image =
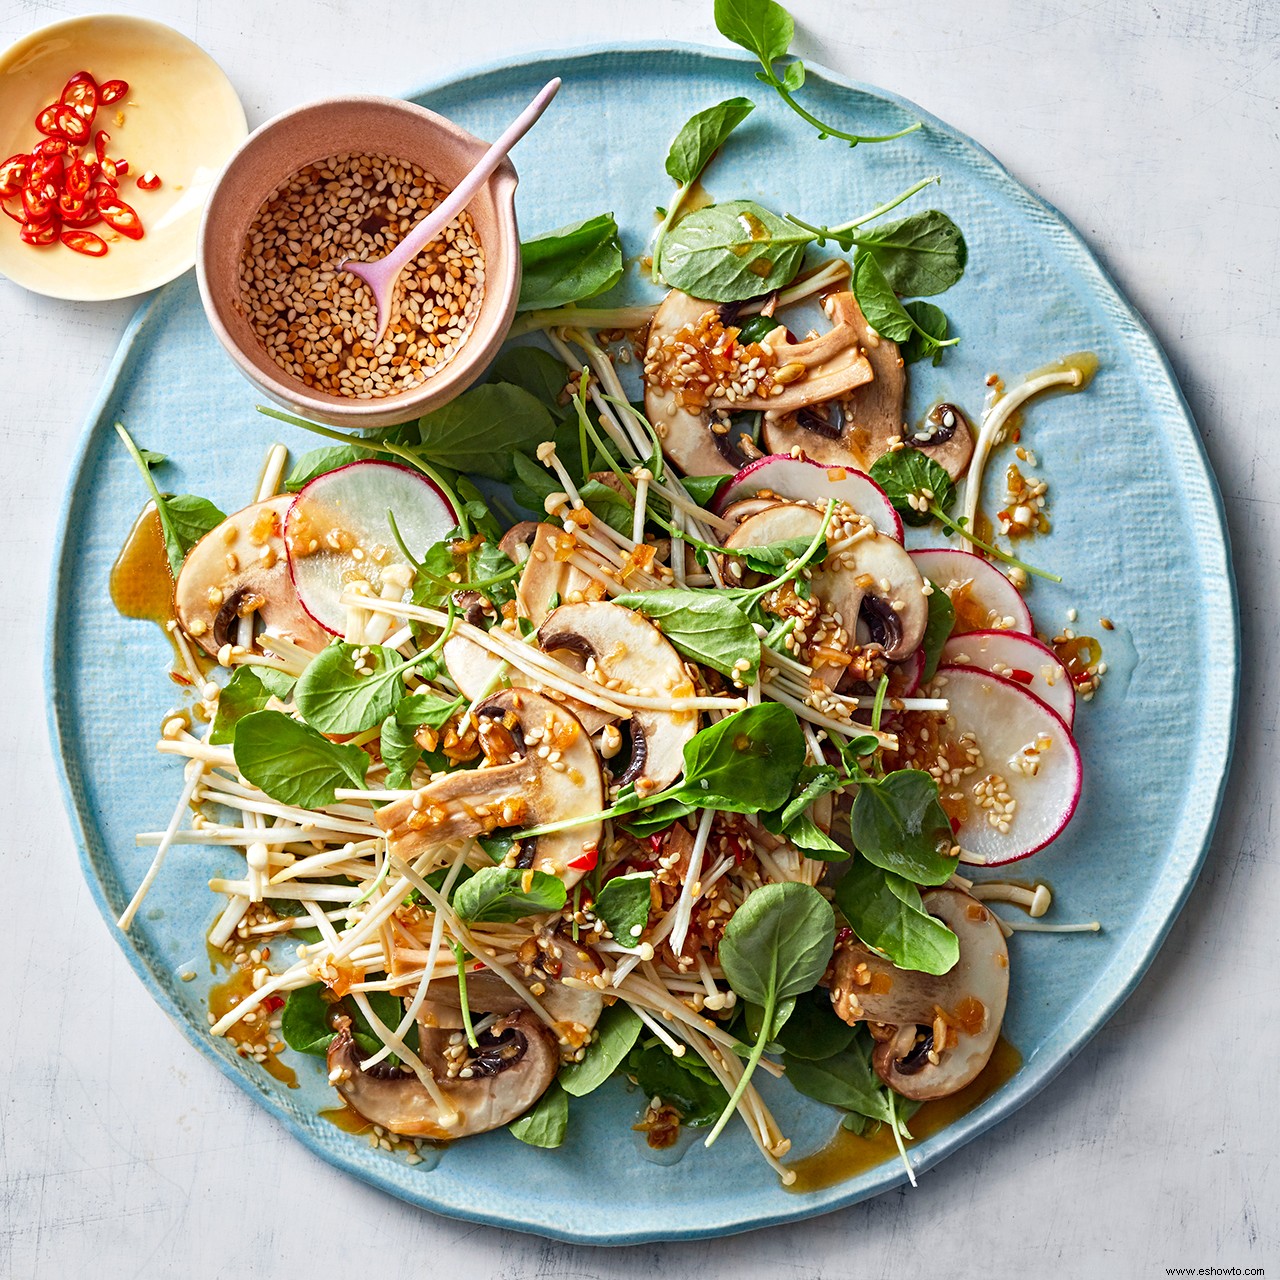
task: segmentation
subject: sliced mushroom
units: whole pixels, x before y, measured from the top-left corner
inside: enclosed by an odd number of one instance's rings
[[[548,614],[556,597],[561,601],[595,597],[601,589],[587,574],[567,562],[566,553],[573,548],[571,541],[564,531],[548,524],[539,524],[529,544],[529,554],[516,590],[516,602],[519,615],[528,618],[537,628]]]
[[[907,444],[925,453],[945,469],[954,481],[966,472],[974,451],[974,436],[965,414],[957,405],[944,402],[936,405],[927,413],[920,427],[906,432],[904,439]]]
[[[826,308],[834,326],[825,334],[793,344],[781,324],[764,339],[772,351],[775,372],[787,371],[787,381],[780,381],[777,396],[739,395],[730,400],[712,390],[704,407],[682,406],[673,389],[660,385],[663,369],[688,354],[674,351],[671,343],[681,331],[694,330],[708,313],[723,314],[723,307],[672,289],[658,309],[650,326],[645,367],[656,372],[646,375],[645,412],[662,437],[664,453],[687,474],[718,474],[728,465],[738,469],[747,459],[730,434],[712,431],[712,411],[764,410],[773,415],[789,413],[845,394],[873,379],[872,366],[859,348],[857,332],[846,319],[844,304],[834,301],[845,295],[834,295]]]
[[[617,679],[627,691],[643,691],[644,696],[666,699],[694,696],[695,689],[678,652],[650,620],[623,605],[602,601],[589,604],[562,605],[544,621],[538,632],[539,647],[549,653],[573,652],[600,673],[607,686]],[[683,768],[683,747],[698,731],[697,711],[637,709],[630,720],[631,757],[627,768],[617,779],[618,784],[637,783],[657,792],[675,780]]]
[[[854,649],[857,623],[866,626],[868,643],[881,650],[888,659],[896,662],[914,652],[922,640],[928,615],[923,579],[907,551],[892,538],[871,531],[811,571],[810,586],[830,620],[828,630],[839,629],[822,647],[847,653]],[[777,503],[749,517],[727,536],[724,545],[731,549],[765,545],[794,538],[814,538],[821,526],[824,515],[815,508],[799,503]],[[815,673],[832,689],[841,680],[846,668],[836,663],[815,663]],[[742,574],[740,561],[725,569],[730,581]],[[839,631],[846,633],[841,643]]]
[[[420,1026],[420,1054],[454,1111],[442,1111],[416,1075],[383,1061],[365,1070],[361,1067],[365,1058],[346,1026],[332,1041],[327,1056],[330,1078],[347,1103],[368,1121],[397,1134],[443,1140],[475,1135],[503,1126],[523,1114],[541,1097],[558,1073],[560,1054],[553,1036],[529,1009],[514,1010],[477,1037],[480,1046],[468,1063],[469,1077],[448,1077],[444,1050],[449,1040],[449,1032]]]
[[[188,553],[176,582],[174,597],[176,617],[184,632],[212,657],[227,643],[237,643],[240,619],[256,613],[260,629],[269,635],[283,637],[311,651],[320,651],[332,637],[305,612],[291,579],[282,531],[292,495],[285,494],[251,505],[230,516],[203,537]]]
[[[539,988],[536,999],[556,1021],[555,1030],[561,1044],[573,1052],[587,1043],[603,1008],[603,996],[598,990],[566,985],[563,978],[570,977],[580,983],[591,983],[604,970],[592,949],[557,932],[529,938],[520,952],[522,960],[526,949],[534,953],[523,966],[525,978]],[[519,993],[490,969],[481,969],[467,974],[468,1007],[474,1012],[505,1014],[528,1006]],[[430,986],[430,998],[423,1003],[420,1018],[431,1026],[455,1030],[463,1026],[460,995],[457,982],[441,981]]]
[[[863,1020],[894,1029],[873,1052],[873,1065],[883,1081],[903,1096],[922,1102],[947,1096],[967,1086],[984,1068],[997,1044],[1007,1000],[1009,978],[1007,945],[999,924],[982,903],[958,889],[939,888],[921,895],[925,908],[957,934],[960,960],[941,977],[898,968],[872,951],[857,945],[840,950],[834,963],[831,996],[836,1014],[851,1025]],[[945,1045],[938,1045],[938,1033],[945,1032]]]
[[[764,496],[756,495],[751,497],[740,499],[730,504],[720,513],[722,518],[736,524],[740,523],[748,518],[785,500],[777,496]]]
[[[393,854],[410,861],[430,845],[460,840],[507,826],[534,826],[597,813],[604,808],[604,784],[596,752],[580,721],[563,706],[531,690],[508,689],[483,700],[474,711],[487,764],[478,769],[454,772],[379,810],[375,816]],[[570,865],[598,846],[602,823],[598,820],[536,838],[532,848],[523,850],[521,865],[561,877],[568,886],[577,882],[584,872]]]

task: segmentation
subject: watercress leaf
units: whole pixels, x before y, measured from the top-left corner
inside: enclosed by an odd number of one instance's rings
[[[677,1060],[660,1044],[634,1048],[627,1058],[625,1071],[635,1079],[641,1092],[648,1098],[657,1096],[680,1112],[683,1123],[693,1127],[705,1126],[713,1122],[728,1101],[728,1095],[718,1082],[710,1082],[694,1068],[702,1064],[691,1061],[689,1055]]]
[[[224,745],[232,741],[236,724],[246,715],[264,708],[272,695],[259,678],[254,667],[243,666],[236,669],[220,693],[209,739],[212,744]]]
[[[794,34],[794,22],[786,9],[771,0],[715,0],[714,15],[717,28],[726,38],[753,53],[759,58],[767,71],[771,69],[772,62],[786,54]]]
[[[465,577],[466,566],[462,558],[454,554],[452,541],[445,540],[431,545],[423,555],[415,578],[413,590],[413,603],[425,607],[442,607],[456,588],[457,583],[449,579],[450,573],[458,573]]]
[[[862,771],[858,760],[875,753],[879,746],[879,740],[872,734],[861,734],[844,743],[836,741],[835,745],[841,757],[841,763],[848,774],[856,776]]]
[[[917,886],[904,878],[883,870],[862,857],[856,857],[835,887],[835,903],[860,939],[900,968],[938,974],[949,972],[959,958],[959,941],[948,927],[926,912]]]
[[[856,240],[862,251],[870,251],[890,287],[897,295],[914,297],[935,295],[945,291],[963,276],[967,260],[967,246],[961,230],[949,216],[938,210],[925,210],[894,221],[857,229]]]
[[[529,239],[521,244],[522,278],[518,310],[553,308],[594,297],[610,288],[620,280],[624,269],[623,256],[617,225],[612,213],[604,213]]]
[[[793,712],[777,703],[764,703],[741,710],[699,732],[684,746],[684,779],[674,790],[674,798],[696,806],[745,813],[776,808],[789,798],[794,780],[802,767],[807,749],[803,733]]]
[[[620,825],[630,834],[637,837],[642,837],[665,830],[675,822],[695,812],[698,806],[694,804],[675,799],[667,799],[651,806],[633,817],[622,818]]]
[[[814,819],[808,814],[802,814],[784,828],[783,833],[791,844],[804,851],[808,858],[826,861],[842,861],[850,857],[850,850],[840,844],[820,828]]]
[[[944,349],[942,342],[948,335],[949,324],[946,314],[937,306],[925,300],[906,302],[904,308],[916,327],[905,343],[900,345],[900,353],[905,363],[909,364],[929,358],[935,366],[940,364]]]
[[[354,645],[335,640],[313,658],[294,688],[295,704],[308,723],[323,734],[355,734],[372,727],[393,714],[404,693],[402,671],[404,660],[396,651],[380,645]]]
[[[739,548],[735,553],[742,558],[750,570],[771,575],[785,569],[808,549],[812,541],[811,537],[797,537],[757,546]],[[821,561],[822,555],[817,553],[809,563]]]
[[[854,1042],[836,1053],[819,1061],[808,1060],[788,1054],[784,1058],[788,1080],[801,1093],[822,1102],[877,1120],[889,1122],[891,1114],[881,1083],[870,1064],[869,1054],[861,1043]]]
[[[708,507],[721,487],[733,477],[729,474],[722,475],[687,476],[682,479],[683,486],[695,503],[704,508]]]
[[[781,824],[785,826],[806,812],[815,800],[825,795],[841,790],[849,784],[849,778],[830,765],[805,766],[797,779],[797,786],[792,798],[783,809],[780,816]]]
[[[619,1001],[603,1011],[596,1025],[597,1036],[590,1043],[583,1058],[562,1068],[558,1078],[567,1094],[577,1097],[584,1096],[595,1090],[620,1066],[632,1049],[642,1027],[641,1020],[631,1007],[623,1001]]]
[[[301,456],[284,482],[284,488],[290,492],[296,492],[317,477],[370,456],[371,451],[353,446],[338,445],[314,449]]]
[[[584,504],[596,516],[617,531],[630,536],[633,526],[633,507],[629,501],[609,485],[595,479],[589,479],[578,488]]]
[[[332,1002],[324,998],[327,988],[317,983],[292,990],[286,998],[281,1014],[281,1034],[287,1045],[295,1051],[324,1057],[336,1033],[329,1023]]]
[[[834,948],[835,922],[831,904],[813,887],[797,882],[766,885],[750,893],[728,923],[721,941],[719,958],[726,977],[738,997],[770,1009],[813,988],[824,973]]]
[[[926,524],[933,518],[927,510],[922,512],[912,505],[911,497],[935,502],[940,509],[945,511],[954,498],[954,486],[945,468],[918,449],[904,448],[883,454],[871,467],[870,475],[881,487],[907,523],[918,526]],[[931,499],[926,496],[926,491],[933,495]]]
[[[513,478],[511,482],[512,497],[519,506],[541,520],[545,511],[545,501],[547,497],[563,488],[556,476],[523,452],[517,450],[512,457]]]
[[[783,87],[793,93],[803,86],[806,76],[806,71],[803,61],[797,58],[791,62],[785,67],[781,80]]]
[[[914,325],[872,253],[860,251],[855,258],[852,286],[859,305],[869,325],[879,333],[897,342],[905,342],[914,331]]]
[[[800,269],[806,246],[814,240],[813,234],[781,218],[752,201],[740,200],[707,206],[686,215],[668,233],[661,249],[660,273],[671,285],[699,298],[717,302],[740,301],[788,285]]]
[[[562,401],[570,375],[563,362],[556,356],[540,347],[525,345],[514,345],[505,348],[489,370],[488,380],[516,385],[539,399],[555,419],[563,419],[573,415],[573,408],[567,397]]]
[[[232,749],[237,767],[248,781],[279,802],[308,809],[333,804],[337,786],[363,787],[370,757],[357,746],[332,742],[314,729],[279,711],[261,710],[245,716],[236,724]]]
[[[925,630],[921,645],[926,659],[922,679],[926,681],[932,679],[937,669],[943,649],[951,634],[955,621],[955,608],[946,592],[931,582],[932,592],[927,598],[928,616]]]
[[[271,693],[282,700],[286,699],[292,694],[297,678],[273,667],[256,665],[252,668],[237,668],[237,670],[253,670],[259,682]]]
[[[399,723],[398,712],[387,716],[382,725],[380,736],[380,752],[383,762],[387,767],[386,785],[393,790],[408,786],[414,769],[422,757],[423,750],[416,740],[413,729]]]
[[[138,452],[144,463],[149,467],[155,467],[164,464],[167,460],[167,455],[151,450],[143,448],[139,448]]]
[[[633,947],[637,945],[648,919],[651,901],[650,886],[654,878],[651,871],[613,877],[602,887],[595,900],[592,913],[604,921],[615,941],[624,946]]]
[[[343,1009],[352,1019],[352,1034],[358,1045],[367,1053],[375,1052],[383,1047],[383,1041],[376,1033],[363,1011],[351,998],[343,1000]],[[394,1029],[404,1014],[404,1005],[401,998],[388,992],[368,992],[367,997],[374,1014],[384,1025]],[[412,1024],[404,1038],[405,1042],[411,1050],[418,1051],[418,1027]],[[400,1060],[393,1055],[389,1060],[392,1065],[398,1065]]]
[[[745,684],[753,683],[758,672],[761,654],[760,642],[748,617],[732,600],[700,591],[671,588],[618,596],[614,601],[649,617],[682,655]]]
[[[508,1128],[513,1137],[528,1145],[547,1149],[559,1147],[562,1143],[567,1129],[569,1115],[568,1096],[557,1080],[553,1081],[551,1085],[532,1108],[525,1115],[510,1123]]]
[[[429,692],[421,691],[403,698],[396,707],[395,718],[400,726],[416,728],[426,726],[436,730],[442,728],[453,714],[466,705],[466,698],[449,700]]]
[[[512,923],[532,915],[557,911],[565,905],[567,896],[564,882],[548,873],[510,868],[491,867],[482,869],[458,889],[454,902],[456,910],[466,921]],[[528,890],[524,886],[527,877],[529,881]]]
[[[754,110],[754,103],[745,97],[733,97],[696,113],[683,126],[673,141],[666,161],[666,172],[678,185],[687,186],[694,182],[731,133]]]
[[[780,1053],[784,1050],[779,1040],[779,1033],[791,1017],[795,1007],[795,998],[787,998],[778,1002],[775,1010],[772,1025],[765,1036],[765,1053]],[[753,1042],[759,1038],[763,1029],[763,1008],[751,1002],[743,1002],[742,1006],[745,1029]],[[749,1053],[749,1046],[738,1044],[737,1051],[741,1057]]]
[[[512,473],[512,453],[520,448],[536,449],[537,445],[554,437],[556,424],[547,408],[534,394],[514,384],[489,382],[473,388],[419,419],[420,452],[431,461],[460,471],[505,481]]]
[[[207,499],[189,494],[166,495],[165,502],[170,527],[183,549],[184,554],[209,532],[223,522],[225,514]]]
[[[780,1030],[778,1038],[790,1058],[811,1061],[821,1061],[847,1048],[855,1037],[855,1028],[836,1015],[828,992],[824,988],[817,987],[797,997],[792,1015]]]
[[[856,848],[867,859],[883,869],[905,877],[918,884],[938,885],[946,882],[955,871],[958,859],[948,855],[953,846],[951,825],[940,803],[937,782],[922,770],[904,769],[886,775],[882,779],[864,781],[859,785],[850,816],[850,834]]]

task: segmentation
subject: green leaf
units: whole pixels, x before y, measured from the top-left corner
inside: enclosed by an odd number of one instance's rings
[[[559,1074],[559,1081],[566,1092],[572,1096],[584,1096],[595,1090],[621,1065],[634,1045],[642,1026],[640,1018],[628,1004],[620,1000],[602,1012],[596,1026],[596,1034],[582,1059],[562,1067]]]
[[[945,469],[936,461],[917,449],[907,447],[885,453],[873,463],[869,474],[884,490],[886,495],[908,524],[919,526],[928,524],[933,517],[927,510],[923,512],[910,504],[912,496],[935,505],[944,512],[954,498],[954,485]]]
[[[702,507],[707,508],[725,482],[732,479],[732,475],[685,476],[682,480],[682,484],[695,503]]]
[[[224,745],[232,742],[236,725],[244,716],[263,709],[272,695],[259,676],[255,667],[241,666],[236,669],[220,693],[209,740],[213,744]]]
[[[282,700],[289,698],[295,686],[297,678],[285,672],[272,667],[255,665],[252,669],[260,683],[271,693]],[[241,670],[248,668],[237,668]]]
[[[634,521],[634,509],[630,502],[610,486],[596,479],[589,479],[578,488],[584,505],[595,515],[615,530],[630,537]]]
[[[467,704],[467,699],[460,697],[450,701],[424,690],[404,697],[396,707],[395,718],[399,726],[416,728],[425,726],[437,730],[443,727],[455,713]]]
[[[860,939],[900,968],[940,975],[949,971],[959,959],[959,944],[954,932],[925,911],[918,888],[908,880],[883,870],[863,858],[855,858],[835,887],[835,902]]]
[[[317,731],[278,711],[262,710],[247,715],[235,726],[233,751],[236,765],[245,778],[276,801],[308,809],[333,804],[337,786],[363,787],[370,759],[359,747],[331,742]]]
[[[609,289],[621,279],[624,265],[617,224],[612,213],[604,213],[535,237],[521,244],[522,278],[518,310],[553,308],[589,299]]]
[[[796,537],[756,546],[745,546],[736,549],[733,554],[742,558],[750,569],[756,572],[771,574],[786,568],[808,549],[812,541],[811,537]]]
[[[928,616],[925,630],[921,645],[926,659],[922,677],[924,681],[930,680],[936,672],[943,649],[952,632],[955,621],[955,609],[948,595],[935,583],[931,582],[932,592],[927,598]]]
[[[573,408],[567,397],[562,403],[570,373],[559,358],[542,348],[528,345],[513,345],[505,347],[489,370],[488,380],[515,385],[535,396],[548,410],[554,418],[561,419],[573,416]]]
[[[335,640],[312,659],[294,689],[295,704],[308,723],[322,733],[338,735],[356,734],[374,726],[393,714],[404,693],[404,660],[396,651],[379,645],[354,645]],[[355,665],[359,654],[363,665],[359,671]]]
[[[726,977],[738,997],[773,1011],[780,1001],[799,996],[816,985],[826,969],[834,947],[835,924],[832,906],[815,888],[798,882],[765,885],[749,894],[730,920],[721,942],[719,958]]]
[[[554,437],[556,424],[546,406],[532,393],[510,383],[488,383],[477,386],[419,419],[420,452],[432,462],[464,472],[504,481],[512,474],[512,452],[524,448],[536,450],[537,445]]]
[[[947,853],[953,845],[951,824],[939,801],[937,782],[926,772],[906,768],[859,784],[850,816],[850,834],[856,848],[867,859],[883,869],[920,884],[944,884],[955,871],[958,860]]]
[[[904,303],[904,309],[915,324],[916,329],[899,350],[905,364],[909,364],[929,358],[935,366],[941,363],[944,350],[943,340],[947,338],[949,325],[946,314],[934,304],[922,300]]]
[[[745,97],[733,97],[696,113],[683,126],[673,141],[666,161],[666,172],[678,185],[688,186],[695,182],[706,166],[731,133],[754,110],[754,103]]]
[[[223,512],[207,499],[189,494],[179,494],[165,497],[165,505],[171,530],[185,553],[226,518]]]
[[[334,1002],[324,999],[326,988],[317,983],[290,991],[281,1012],[281,1034],[287,1045],[295,1051],[323,1057],[327,1054],[330,1043],[336,1034],[329,1021]]]
[[[520,1141],[528,1145],[547,1149],[559,1147],[562,1143],[567,1129],[569,1112],[567,1095],[558,1081],[554,1081],[531,1110],[508,1126],[509,1132]]]
[[[661,1043],[633,1049],[626,1062],[626,1072],[634,1077],[639,1088],[646,1098],[658,1097],[681,1112],[682,1122],[692,1127],[701,1127],[712,1123],[728,1101],[728,1095],[718,1082],[712,1083],[695,1070],[701,1063],[688,1058],[677,1059]]]
[[[350,464],[370,457],[373,451],[352,446],[332,446],[318,448],[307,452],[300,457],[284,483],[285,491],[296,492],[317,477]]]
[[[860,251],[855,260],[853,279],[853,291],[868,323],[880,334],[897,342],[905,342],[914,331],[914,325],[872,254]]]
[[[653,872],[642,872],[614,877],[606,882],[595,898],[593,913],[604,921],[615,941],[624,946],[633,947],[637,945],[648,919],[651,901],[650,886],[653,880]]]
[[[563,881],[548,873],[510,868],[483,868],[457,890],[454,901],[455,908],[463,919],[473,922],[513,923],[531,915],[560,911],[568,898]],[[523,887],[527,876],[529,880],[528,891]]]
[[[784,835],[792,844],[805,851],[808,856],[822,860],[843,860],[849,856],[849,851],[834,840],[818,826],[808,811],[815,800],[822,796],[842,789],[850,784],[849,776],[830,766],[805,766],[798,776],[791,799],[781,809],[759,815],[767,829],[775,834]]]
[[[786,54],[794,35],[794,22],[786,9],[771,0],[715,0],[714,15],[717,28],[725,38],[755,54],[766,67]]]
[[[671,588],[623,595],[615,598],[615,602],[640,613],[654,621],[658,628],[682,655],[745,684],[753,683],[757,677],[761,655],[760,641],[748,617],[731,599],[701,591]],[[737,664],[745,661],[747,665],[741,669]]]
[[[895,221],[860,229],[850,234],[859,247],[872,253],[887,283],[897,295],[915,297],[936,295],[951,287],[963,276],[967,260],[967,246],[961,230],[950,217],[938,210],[925,210]]]
[[[806,246],[814,240],[813,234],[781,218],[751,200],[710,205],[685,215],[668,233],[662,247],[659,270],[668,283],[694,296],[716,302],[740,301],[789,285],[801,267]]]
[[[665,830],[675,822],[694,813],[699,806],[674,799],[668,799],[647,808],[641,813],[623,819],[621,824],[628,833],[637,837],[642,837]]]
[[[792,1015],[780,1030],[778,1038],[789,1057],[819,1062],[844,1050],[854,1039],[856,1029],[835,1014],[829,994],[824,988],[817,987],[797,997]]]
[[[787,1054],[784,1059],[788,1080],[802,1095],[885,1123],[892,1119],[882,1083],[871,1067],[869,1054],[865,1045],[859,1041],[855,1041],[842,1050],[820,1061],[813,1061]]]
[[[343,1009],[352,1019],[352,1035],[358,1045],[367,1053],[375,1053],[383,1047],[383,1041],[374,1031],[365,1014],[351,998],[347,997],[342,1001]],[[375,1015],[385,1026],[394,1029],[404,1015],[404,1004],[401,998],[388,992],[367,992],[366,996]],[[418,1031],[416,1025],[412,1025],[404,1037],[405,1043],[416,1052],[418,1048]],[[401,1061],[394,1054],[388,1060],[394,1067]]]
[[[409,786],[412,773],[422,756],[423,750],[416,740],[413,729],[399,723],[398,712],[387,716],[382,725],[380,735],[380,755],[388,770],[386,784],[388,788],[399,789]]]
[[[764,703],[741,710],[700,732],[684,746],[684,778],[671,793],[671,797],[695,806],[745,813],[778,807],[790,796],[792,785],[804,762],[807,746],[795,713],[777,703]]]

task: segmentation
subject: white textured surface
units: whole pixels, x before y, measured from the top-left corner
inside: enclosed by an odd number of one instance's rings
[[[1079,227],[1164,342],[1202,429],[1227,502],[1241,592],[1246,664],[1235,772],[1208,867],[1161,955],[1133,998],[1059,1079],[1017,1116],[928,1175],[920,1186],[816,1221],[726,1241],[617,1251],[578,1249],[424,1215],[330,1170],[262,1115],[187,1046],[133,977],[81,884],[46,745],[39,656],[54,519],[78,430],[132,304],[88,308],[44,301],[0,281],[0,456],[10,490],[0,542],[4,822],[8,1039],[0,1098],[0,1276],[278,1275],[391,1265],[505,1278],[712,1274],[835,1277],[944,1272],[955,1280],[1037,1271],[1054,1276],[1159,1276],[1170,1266],[1279,1267],[1274,929],[1280,870],[1273,842],[1278,641],[1263,606],[1280,586],[1280,477],[1271,464],[1274,338],[1279,313],[1280,8],[1271,1],[1127,0],[1067,9],[1049,0],[796,1],[797,52],[910,97],[979,140]],[[612,38],[683,38],[717,44],[708,0],[655,0],[646,7],[545,0],[399,5],[396,34],[380,46],[354,0],[296,5],[296,24],[252,0],[173,0],[121,7],[170,22],[210,50],[238,86],[253,125],[295,102],[334,91],[393,91],[497,55]],[[0,41],[96,6],[19,2],[0,13]]]

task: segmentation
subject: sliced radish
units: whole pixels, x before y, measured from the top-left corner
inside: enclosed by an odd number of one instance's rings
[[[888,668],[889,682],[888,690],[889,696],[903,698],[913,696],[920,687],[926,664],[924,649],[919,647],[914,653],[904,660]]]
[[[950,549],[924,549],[910,552],[922,575],[947,592],[955,606],[956,618],[953,634],[957,635],[980,630],[1005,630],[1033,636],[1034,629],[1030,612],[1020,593],[1007,577],[986,560],[972,553]]]
[[[972,666],[941,666],[927,687],[930,695],[949,699],[950,711],[937,722],[926,753],[932,758],[944,752],[954,767],[951,781],[940,785],[944,806],[952,817],[956,843],[991,866],[1022,859],[1049,844],[1068,823],[1078,803],[1082,779],[1081,759],[1070,730],[1061,717],[1022,685]],[[973,772],[963,773],[966,751],[975,747],[979,755],[972,759]],[[959,741],[964,733],[973,735],[972,741]]]
[[[811,502],[823,508],[831,497],[844,502],[871,521],[877,531],[901,543],[904,538],[902,522],[882,488],[866,474],[849,468],[829,465],[781,454],[767,456],[751,463],[740,471],[717,494],[713,508],[718,514],[735,501],[750,497],[765,489],[791,500]]]
[[[285,520],[285,539],[291,574],[303,606],[315,621],[334,634],[346,633],[348,608],[341,603],[342,594],[358,581],[365,581],[375,596],[381,593],[384,583],[393,587],[412,580],[412,571],[393,534],[388,512],[392,512],[403,543],[417,559],[458,525],[457,513],[442,491],[423,474],[398,465],[371,460],[356,462],[315,478],[296,494]]]
[[[1052,649],[1035,638],[1008,631],[982,630],[951,637],[944,646],[940,658],[941,664],[972,666],[1004,677],[1022,685],[1038,697],[1062,718],[1069,727],[1073,727],[1076,702],[1073,682],[1067,670]]]

